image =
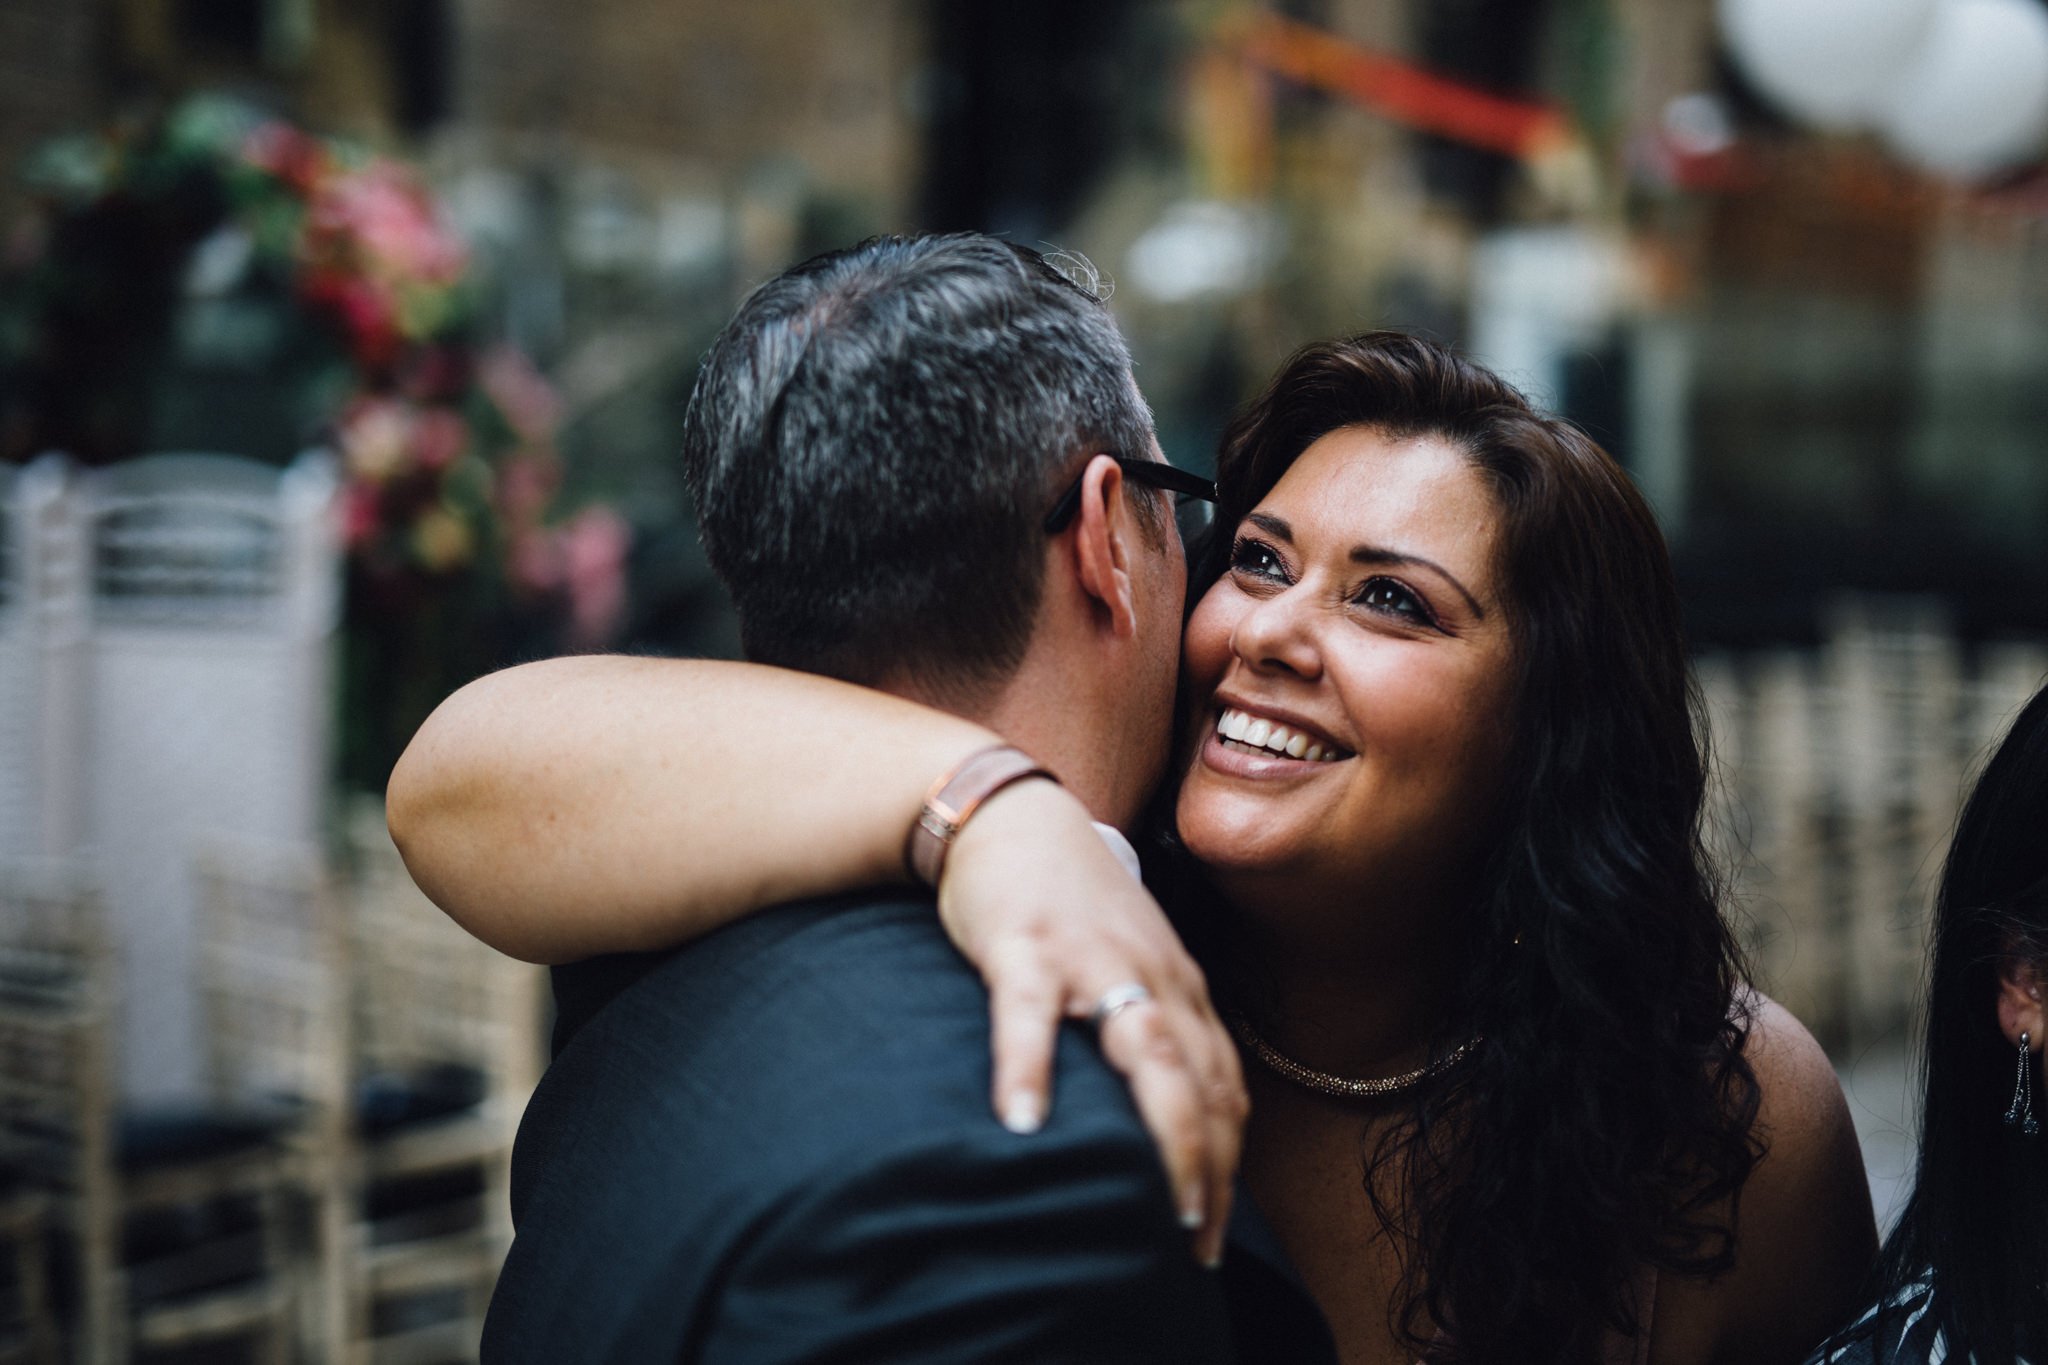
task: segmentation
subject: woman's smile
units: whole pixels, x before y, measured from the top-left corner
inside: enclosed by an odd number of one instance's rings
[[[1314,723],[1284,712],[1219,696],[1209,743],[1203,747],[1204,762],[1224,762],[1223,770],[1253,777],[1288,776],[1310,773],[1319,766],[1340,762],[1355,756]]]

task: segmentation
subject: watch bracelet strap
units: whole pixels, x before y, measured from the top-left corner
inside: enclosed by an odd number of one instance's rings
[[[908,833],[904,859],[915,880],[936,889],[952,842],[970,818],[987,799],[1009,785],[1034,776],[1057,782],[1057,778],[1029,755],[1011,746],[999,745],[985,748],[970,755],[936,781],[924,799],[919,816]]]

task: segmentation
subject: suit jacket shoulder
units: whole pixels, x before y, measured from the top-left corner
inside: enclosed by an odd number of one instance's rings
[[[872,895],[766,911],[650,964],[574,1033],[534,1096],[515,1149],[514,1196],[518,1235],[493,1302],[484,1345],[488,1361],[1225,1360],[1228,1334],[1216,1280],[1192,1262],[1156,1157],[1124,1090],[1083,1031],[1061,1037],[1054,1112],[1041,1134],[1011,1136],[990,1116],[986,992],[939,931],[929,901]]]

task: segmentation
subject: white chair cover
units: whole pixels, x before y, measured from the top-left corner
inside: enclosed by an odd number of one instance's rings
[[[82,702],[83,642],[86,606],[78,564],[73,492],[67,464],[58,456],[46,456],[22,469],[0,466],[0,857],[57,856],[75,851],[83,837],[82,787],[85,721]]]
[[[191,1099],[203,1091],[194,945],[199,939],[192,869],[195,844],[215,830],[275,843],[318,840],[328,765],[331,651],[339,597],[335,474],[327,458],[310,454],[285,471],[228,456],[157,455],[81,476],[77,514],[91,577],[85,664],[90,741],[86,766],[86,838],[94,852],[123,960],[121,1056],[124,1092],[133,1100]]]

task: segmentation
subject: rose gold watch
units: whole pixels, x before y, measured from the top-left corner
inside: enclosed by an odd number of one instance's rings
[[[1023,751],[1009,746],[994,746],[974,752],[937,780],[925,798],[918,818],[908,834],[904,859],[915,879],[936,889],[950,848],[959,832],[983,802],[1007,786],[1027,778],[1042,777],[1057,783],[1057,778]]]

